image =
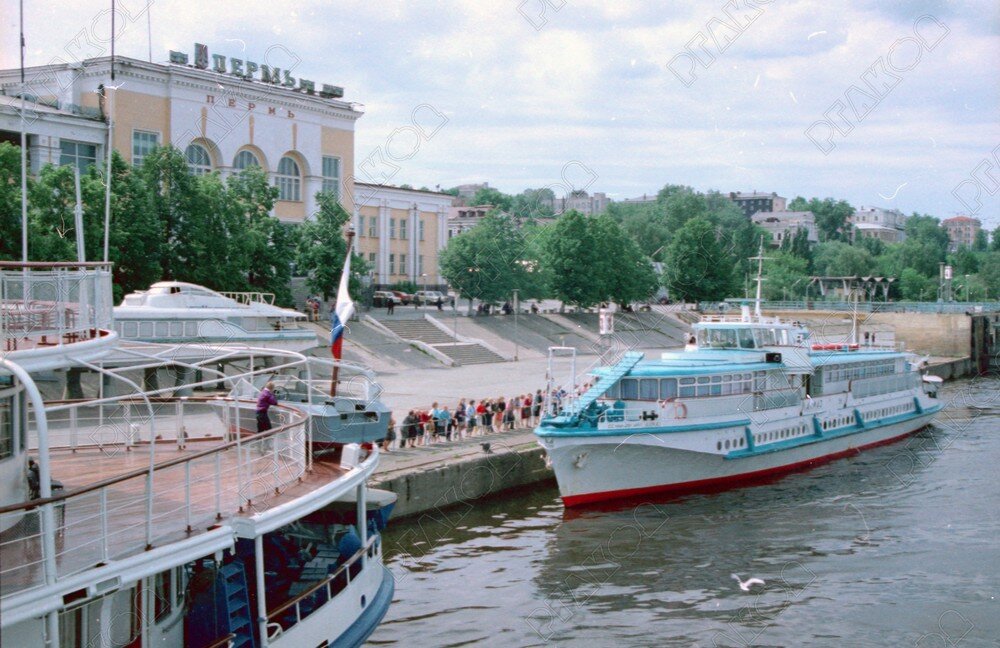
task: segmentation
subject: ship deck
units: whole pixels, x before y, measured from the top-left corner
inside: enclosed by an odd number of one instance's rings
[[[343,476],[348,471],[331,459],[315,459],[311,470],[289,480],[287,460],[273,447],[253,448],[244,443],[242,463],[236,451],[211,452],[222,444],[217,440],[190,441],[183,450],[172,443],[158,443],[153,449],[157,465],[175,464],[165,470],[155,470],[153,480],[152,516],[148,516],[147,482],[151,447],[147,442],[125,450],[120,446],[52,451],[51,458],[52,479],[61,481],[69,497],[56,503],[56,521],[59,531],[56,537],[57,572],[61,578],[102,564],[185,539],[212,529],[223,519],[256,514],[302,496]],[[0,597],[43,583],[42,554],[38,509],[33,509],[16,525],[0,535],[2,555]],[[277,490],[273,486],[277,477],[286,483]],[[147,537],[147,519],[151,520],[151,534]]]

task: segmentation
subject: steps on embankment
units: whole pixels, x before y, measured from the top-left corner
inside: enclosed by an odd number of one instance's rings
[[[505,357],[479,340],[467,338],[461,335],[457,338],[450,332],[445,324],[428,316],[422,316],[418,318],[393,318],[379,319],[378,324],[383,326],[401,339],[413,343],[420,343],[431,349],[433,353],[444,355],[439,360],[449,360],[450,364],[457,365],[483,364],[507,361]]]

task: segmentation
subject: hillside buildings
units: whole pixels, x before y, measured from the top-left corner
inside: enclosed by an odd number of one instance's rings
[[[775,193],[759,193],[755,191],[750,193],[732,192],[728,194],[729,199],[737,205],[743,212],[747,219],[751,219],[753,215],[759,212],[766,212],[785,211],[787,204],[786,198],[779,196]]]
[[[884,243],[894,243],[904,241],[906,237],[905,228],[907,217],[898,210],[861,206],[848,220],[853,227],[852,232],[852,239],[862,236],[881,239]]]
[[[806,231],[809,243],[816,244],[819,240],[814,214],[810,211],[759,211],[750,218],[753,222],[769,232],[771,236],[770,244],[775,247],[780,247],[785,239],[794,237],[800,229]]]
[[[982,229],[982,224],[979,219],[961,215],[944,220],[941,224],[949,234],[949,251],[954,252],[963,246],[972,248],[980,230]]]

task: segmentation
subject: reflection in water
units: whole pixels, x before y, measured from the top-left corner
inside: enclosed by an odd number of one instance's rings
[[[542,645],[550,642],[628,645],[915,645],[979,645],[1000,635],[1000,551],[998,547],[1000,490],[994,468],[1000,461],[1000,391],[995,380],[952,383],[941,395],[951,403],[935,425],[907,440],[765,485],[728,492],[564,512],[553,484],[510,497],[441,512],[391,527],[385,542],[387,561],[397,578],[397,596],[384,623],[371,638],[373,644],[440,645]],[[767,585],[744,593],[731,575],[762,578]]]

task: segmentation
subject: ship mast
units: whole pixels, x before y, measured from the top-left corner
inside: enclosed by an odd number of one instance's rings
[[[763,237],[760,243],[758,255],[749,259],[750,261],[758,260],[758,270],[756,278],[756,290],[754,314],[758,319],[761,317],[762,285],[764,279],[762,275],[763,261],[769,259],[769,258],[763,256]]]

